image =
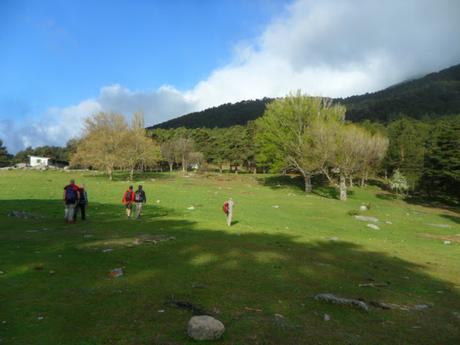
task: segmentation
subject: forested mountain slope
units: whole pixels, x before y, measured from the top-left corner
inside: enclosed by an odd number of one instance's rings
[[[401,83],[377,92],[335,100],[347,106],[347,119],[354,121],[369,120],[383,122],[388,122],[402,114],[415,118],[440,116],[460,113],[460,64],[435,73],[429,74],[421,78]],[[229,127],[235,125],[242,125],[259,117],[263,114],[266,104],[273,99],[267,98],[257,100],[248,100],[232,104],[228,103],[201,111],[184,115],[149,128],[176,128],[180,127],[195,128],[205,127],[209,128],[220,127]]]

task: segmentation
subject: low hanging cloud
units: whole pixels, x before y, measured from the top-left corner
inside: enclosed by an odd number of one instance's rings
[[[266,97],[282,96],[293,90],[300,89],[311,95],[341,97],[375,91],[395,83],[460,63],[460,46],[457,41],[460,36],[460,0],[408,0],[402,1],[348,0],[324,0],[320,1],[296,0],[269,24],[260,36],[248,44],[237,44],[231,63],[210,73],[209,77],[197,83],[192,89],[181,92],[171,86],[164,86],[152,91],[133,91],[118,85],[103,87],[98,96],[70,107],[49,109],[44,118],[27,127],[16,126],[18,134],[6,136],[8,145],[17,148],[27,145],[62,144],[71,136],[79,132],[85,117],[99,111],[112,111],[129,115],[136,111],[144,111],[147,125],[152,125],[183,114],[228,102]],[[11,124],[0,123],[0,136],[5,138],[5,128],[10,128]]]

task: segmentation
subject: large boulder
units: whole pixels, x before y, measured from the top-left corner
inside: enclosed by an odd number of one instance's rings
[[[222,322],[210,316],[206,315],[201,315],[199,316],[194,316],[189,320],[188,325],[188,335],[195,340],[215,340],[220,338],[225,331],[225,327]]]

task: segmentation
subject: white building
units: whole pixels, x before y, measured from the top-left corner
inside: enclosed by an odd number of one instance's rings
[[[32,167],[41,166],[45,167],[49,165],[49,162],[50,158],[44,157],[33,156],[29,156],[30,158],[29,165]]]

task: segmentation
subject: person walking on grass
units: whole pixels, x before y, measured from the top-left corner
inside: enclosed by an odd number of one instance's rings
[[[81,219],[82,220],[86,220],[86,207],[88,203],[88,198],[84,183],[82,185],[79,189],[79,193],[80,197],[75,209],[74,216],[74,220],[76,221],[77,216],[80,211]]]
[[[223,208],[223,210],[226,215],[227,219],[227,225],[230,226],[232,225],[233,210],[234,206],[234,202],[232,198],[230,198],[224,203]]]
[[[136,214],[136,219],[140,219],[143,206],[147,201],[145,192],[143,189],[142,185],[140,185],[139,184],[138,189],[135,193]]]
[[[133,204],[135,200],[135,194],[133,190],[133,186],[129,186],[128,190],[124,193],[122,200],[122,202],[125,206],[126,210],[126,214],[128,218],[131,218],[131,216]]]
[[[75,181],[72,179],[68,185],[64,187],[64,194],[63,198],[65,206],[65,219],[67,223],[73,223],[75,222],[74,217],[75,212],[75,208],[78,202],[80,197],[79,188],[76,184],[75,186]]]

